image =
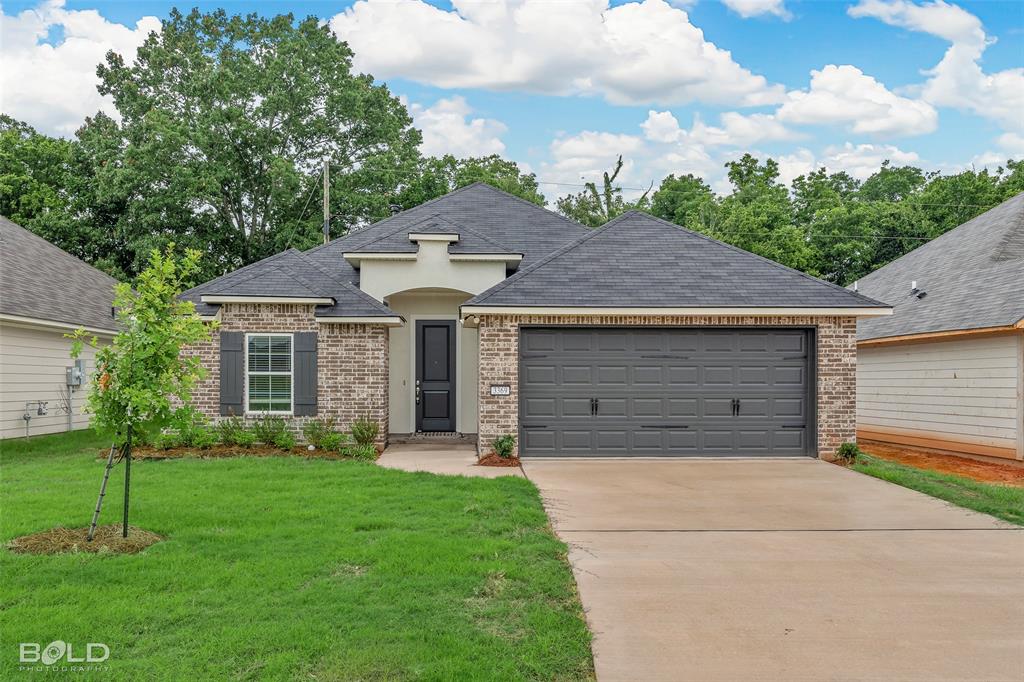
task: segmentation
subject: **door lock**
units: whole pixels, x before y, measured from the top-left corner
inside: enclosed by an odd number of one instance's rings
[[[415,402],[418,406],[420,404],[421,394],[421,382],[418,378],[415,382]]]

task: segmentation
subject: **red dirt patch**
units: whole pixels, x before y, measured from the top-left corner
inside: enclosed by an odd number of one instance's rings
[[[478,466],[506,467],[519,467],[521,463],[518,457],[514,457],[504,458],[492,452],[478,459]]]
[[[88,542],[87,537],[88,528],[70,528],[59,527],[13,539],[6,545],[12,552],[28,554],[53,554],[87,552],[92,553],[107,553],[134,554],[164,539],[157,534],[129,525],[128,538],[122,538],[122,524],[111,524],[97,527],[93,542]]]
[[[921,469],[956,475],[982,482],[1024,487],[1024,466],[991,462],[882,444],[869,443],[859,445],[863,451],[877,457]]]

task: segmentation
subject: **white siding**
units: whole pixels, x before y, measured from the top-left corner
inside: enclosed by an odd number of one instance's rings
[[[1022,394],[1021,379],[1023,334],[863,347],[858,348],[857,389],[858,437],[1001,457],[1021,458],[1019,442],[1022,426]]]
[[[0,322],[0,438],[23,437],[26,433],[24,415],[26,401],[48,401],[48,412],[47,416],[37,416],[33,409],[29,427],[29,435],[68,431],[68,413],[62,409],[61,392],[66,389],[66,367],[74,363],[70,355],[71,341],[63,337],[65,331],[30,327]],[[86,396],[84,383],[73,395],[71,427],[75,429],[86,428],[90,422],[82,410]],[[94,351],[87,346],[82,355],[85,361],[87,377],[95,368]]]

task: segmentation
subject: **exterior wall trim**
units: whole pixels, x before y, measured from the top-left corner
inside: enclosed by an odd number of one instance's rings
[[[237,296],[231,295],[203,295],[200,299],[202,303],[213,304],[226,304],[230,303],[247,304],[288,304],[311,305],[333,305],[336,301],[332,298],[310,297]]]
[[[500,253],[493,254],[450,254],[449,259],[455,262],[472,262],[476,261],[485,262],[498,262],[517,263],[522,261],[523,255],[511,253],[506,254]]]
[[[314,319],[321,324],[371,324],[389,326],[403,326],[404,322],[403,318],[399,316],[388,317],[386,316],[377,317],[369,316],[319,316]]]
[[[413,261],[417,260],[417,253],[400,252],[347,252],[342,254],[343,258],[354,265],[358,264],[361,260],[376,261]]]
[[[446,242],[448,243],[460,241],[460,234],[456,233],[426,233],[412,232],[408,234],[409,241],[413,242],[428,241]]]
[[[834,308],[741,307],[593,307],[493,306],[466,305],[461,308],[462,317],[486,315],[533,315],[630,316],[823,316],[859,317],[892,315],[894,310],[890,307]]]
[[[1019,322],[1015,325],[997,326],[972,329],[964,329],[929,332],[867,339],[858,341],[858,346],[875,346],[941,339],[953,339],[961,337],[981,336],[1005,334],[1010,334],[1024,327]]]
[[[0,321],[9,323],[20,326],[35,328],[55,330],[63,330],[74,331],[80,328],[89,333],[105,337],[112,337],[117,334],[117,331],[112,329],[104,329],[78,325],[72,323],[46,320],[42,319],[6,314],[0,314]]]

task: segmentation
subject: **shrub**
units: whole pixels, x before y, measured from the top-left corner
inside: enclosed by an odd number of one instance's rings
[[[344,447],[342,451],[343,455],[357,460],[372,461],[376,459],[378,454],[375,446],[371,444],[352,444]]]
[[[346,433],[331,432],[322,437],[319,447],[326,450],[336,452],[341,452],[343,448],[349,445],[349,439]]]
[[[514,435],[509,434],[505,434],[494,439],[491,444],[494,452],[503,458],[510,458],[515,448],[516,438]]]
[[[358,445],[372,445],[375,441],[379,432],[379,425],[374,421],[367,418],[363,418],[353,422],[351,426],[351,434]]]
[[[275,435],[273,442],[273,445],[283,450],[292,450],[296,445],[296,437],[291,431],[285,430]]]
[[[861,452],[855,442],[844,442],[838,449],[835,456],[837,462],[847,466],[854,464]]]
[[[253,422],[252,429],[257,442],[264,443],[270,445],[275,444],[279,434],[288,431],[286,422],[283,418],[276,416],[264,415]]]
[[[185,445],[201,449],[207,449],[214,446],[218,443],[218,437],[211,429],[203,427],[191,431],[189,435],[189,442]]]
[[[203,449],[209,448],[217,443],[217,437],[209,427],[206,417],[190,406],[180,408],[175,412],[172,421],[172,429],[177,435],[177,446],[184,447],[193,447]]]
[[[307,422],[303,427],[303,434],[307,443],[317,448],[324,447],[323,442],[325,437],[334,434],[335,430],[335,421],[332,417],[322,420],[317,419]]]
[[[242,430],[235,435],[235,441],[233,444],[242,448],[249,448],[255,445],[257,441],[255,433],[250,430]]]
[[[152,446],[161,450],[171,449],[180,446],[180,438],[178,434],[173,432],[162,432],[156,434],[152,439]]]
[[[239,440],[240,434],[247,432],[244,421],[239,416],[232,416],[220,421],[217,425],[217,429],[221,442],[225,445],[240,445]]]

